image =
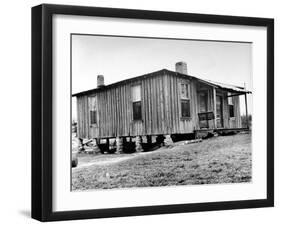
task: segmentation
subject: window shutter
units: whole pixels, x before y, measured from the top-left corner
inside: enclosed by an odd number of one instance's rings
[[[132,101],[134,102],[141,101],[141,87],[140,85],[136,85],[132,87]]]

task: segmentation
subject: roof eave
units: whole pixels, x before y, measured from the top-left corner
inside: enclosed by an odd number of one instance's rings
[[[76,97],[84,95],[91,93],[102,91],[115,86],[119,84],[123,84],[123,83],[138,79],[145,78],[152,75],[157,75],[157,74],[162,72],[165,74],[169,74],[171,73],[175,75],[183,77],[187,77],[190,79],[194,79],[200,82],[210,86],[231,92],[236,93],[243,94],[252,93],[251,91],[243,90],[236,90],[219,85],[193,76],[172,71],[166,69],[162,69],[162,70],[157,71],[139,76],[132,78],[127,79],[111,84],[102,87],[84,91],[78,93],[72,94],[72,97]],[[241,87],[237,87],[237,89],[241,89]]]

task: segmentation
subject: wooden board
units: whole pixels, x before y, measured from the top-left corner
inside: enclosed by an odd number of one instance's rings
[[[157,75],[140,79],[133,80],[125,84],[124,83],[104,90],[77,97],[78,136],[82,138],[107,138],[121,136],[126,136],[170,134],[176,134],[193,133],[195,129],[199,129],[199,123],[198,116],[199,110],[198,99],[198,84],[197,80],[191,80],[188,78],[181,77],[170,74],[166,71],[159,71]],[[141,85],[142,120],[133,121],[132,97],[131,92],[134,85]],[[181,101],[180,89],[181,83],[186,83],[190,84],[190,118],[181,118]],[[89,113],[88,96],[97,95],[98,117],[98,122],[96,127],[89,126]],[[229,115],[226,95],[223,95],[223,107],[224,124],[225,128],[229,128]],[[205,85],[204,89],[206,90],[208,98],[208,105],[206,109],[211,112],[213,108],[212,87]],[[237,116],[237,123],[235,120],[235,126],[240,127],[241,122]],[[235,107],[236,114],[239,114],[240,108]],[[236,97],[235,104],[239,104],[239,97]],[[213,126],[212,120],[209,120],[211,128]]]

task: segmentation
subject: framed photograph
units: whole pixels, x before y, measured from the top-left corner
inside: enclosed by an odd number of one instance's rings
[[[274,206],[274,19],[260,18],[122,9],[42,4],[32,8],[32,217],[41,221],[47,221],[128,216],[265,207]]]

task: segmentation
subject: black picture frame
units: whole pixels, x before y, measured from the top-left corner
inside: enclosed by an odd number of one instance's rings
[[[139,215],[162,214],[201,211],[222,210],[265,207],[269,207],[274,206],[274,20],[266,18],[240,17],[234,16],[210,15],[172,12],[150,11],[126,9],[73,6],[43,4],[32,8],[32,218],[42,221],[71,220],[75,219],[98,218],[132,216]],[[124,208],[99,209],[87,210],[79,210],[55,212],[52,209],[52,112],[53,108],[52,103],[53,94],[52,93],[52,18],[54,14],[74,15],[137,19],[190,22],[235,25],[260,26],[267,28],[267,140],[267,199],[250,200],[185,204],[177,204],[154,206],[148,206]]]

